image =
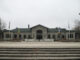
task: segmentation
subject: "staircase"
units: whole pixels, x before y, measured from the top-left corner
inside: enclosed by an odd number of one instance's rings
[[[0,48],[0,60],[80,60],[80,48]]]

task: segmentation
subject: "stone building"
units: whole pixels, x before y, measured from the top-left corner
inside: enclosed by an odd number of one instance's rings
[[[23,40],[27,39],[30,40],[28,39],[41,40],[47,39],[51,40],[49,39],[60,40],[75,40],[75,32],[71,30],[71,31],[65,29],[57,28],[49,28],[42,25],[35,25],[37,26],[29,27],[28,25],[28,28],[18,28],[8,31],[10,30],[4,30],[4,40]]]

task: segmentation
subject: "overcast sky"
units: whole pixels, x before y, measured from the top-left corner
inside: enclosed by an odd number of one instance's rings
[[[71,28],[74,27],[74,20],[78,20],[76,19],[80,20],[79,11],[80,13],[80,0],[0,0],[0,15],[1,19],[5,21],[6,25],[7,25],[6,28],[8,28],[9,22],[10,20],[11,24],[11,29],[18,27],[21,28],[27,28],[29,23],[31,27],[37,25],[37,24],[41,24],[48,27],[53,28],[57,27],[68,28],[68,21],[70,24]]]

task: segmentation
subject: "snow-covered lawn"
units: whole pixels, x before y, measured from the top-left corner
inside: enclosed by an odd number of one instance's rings
[[[80,43],[78,42],[0,42],[0,48],[3,47],[7,47],[20,48],[80,48]]]

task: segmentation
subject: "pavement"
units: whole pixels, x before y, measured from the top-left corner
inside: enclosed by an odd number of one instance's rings
[[[80,42],[0,42],[0,48],[6,48],[4,47],[9,48],[80,48]]]

